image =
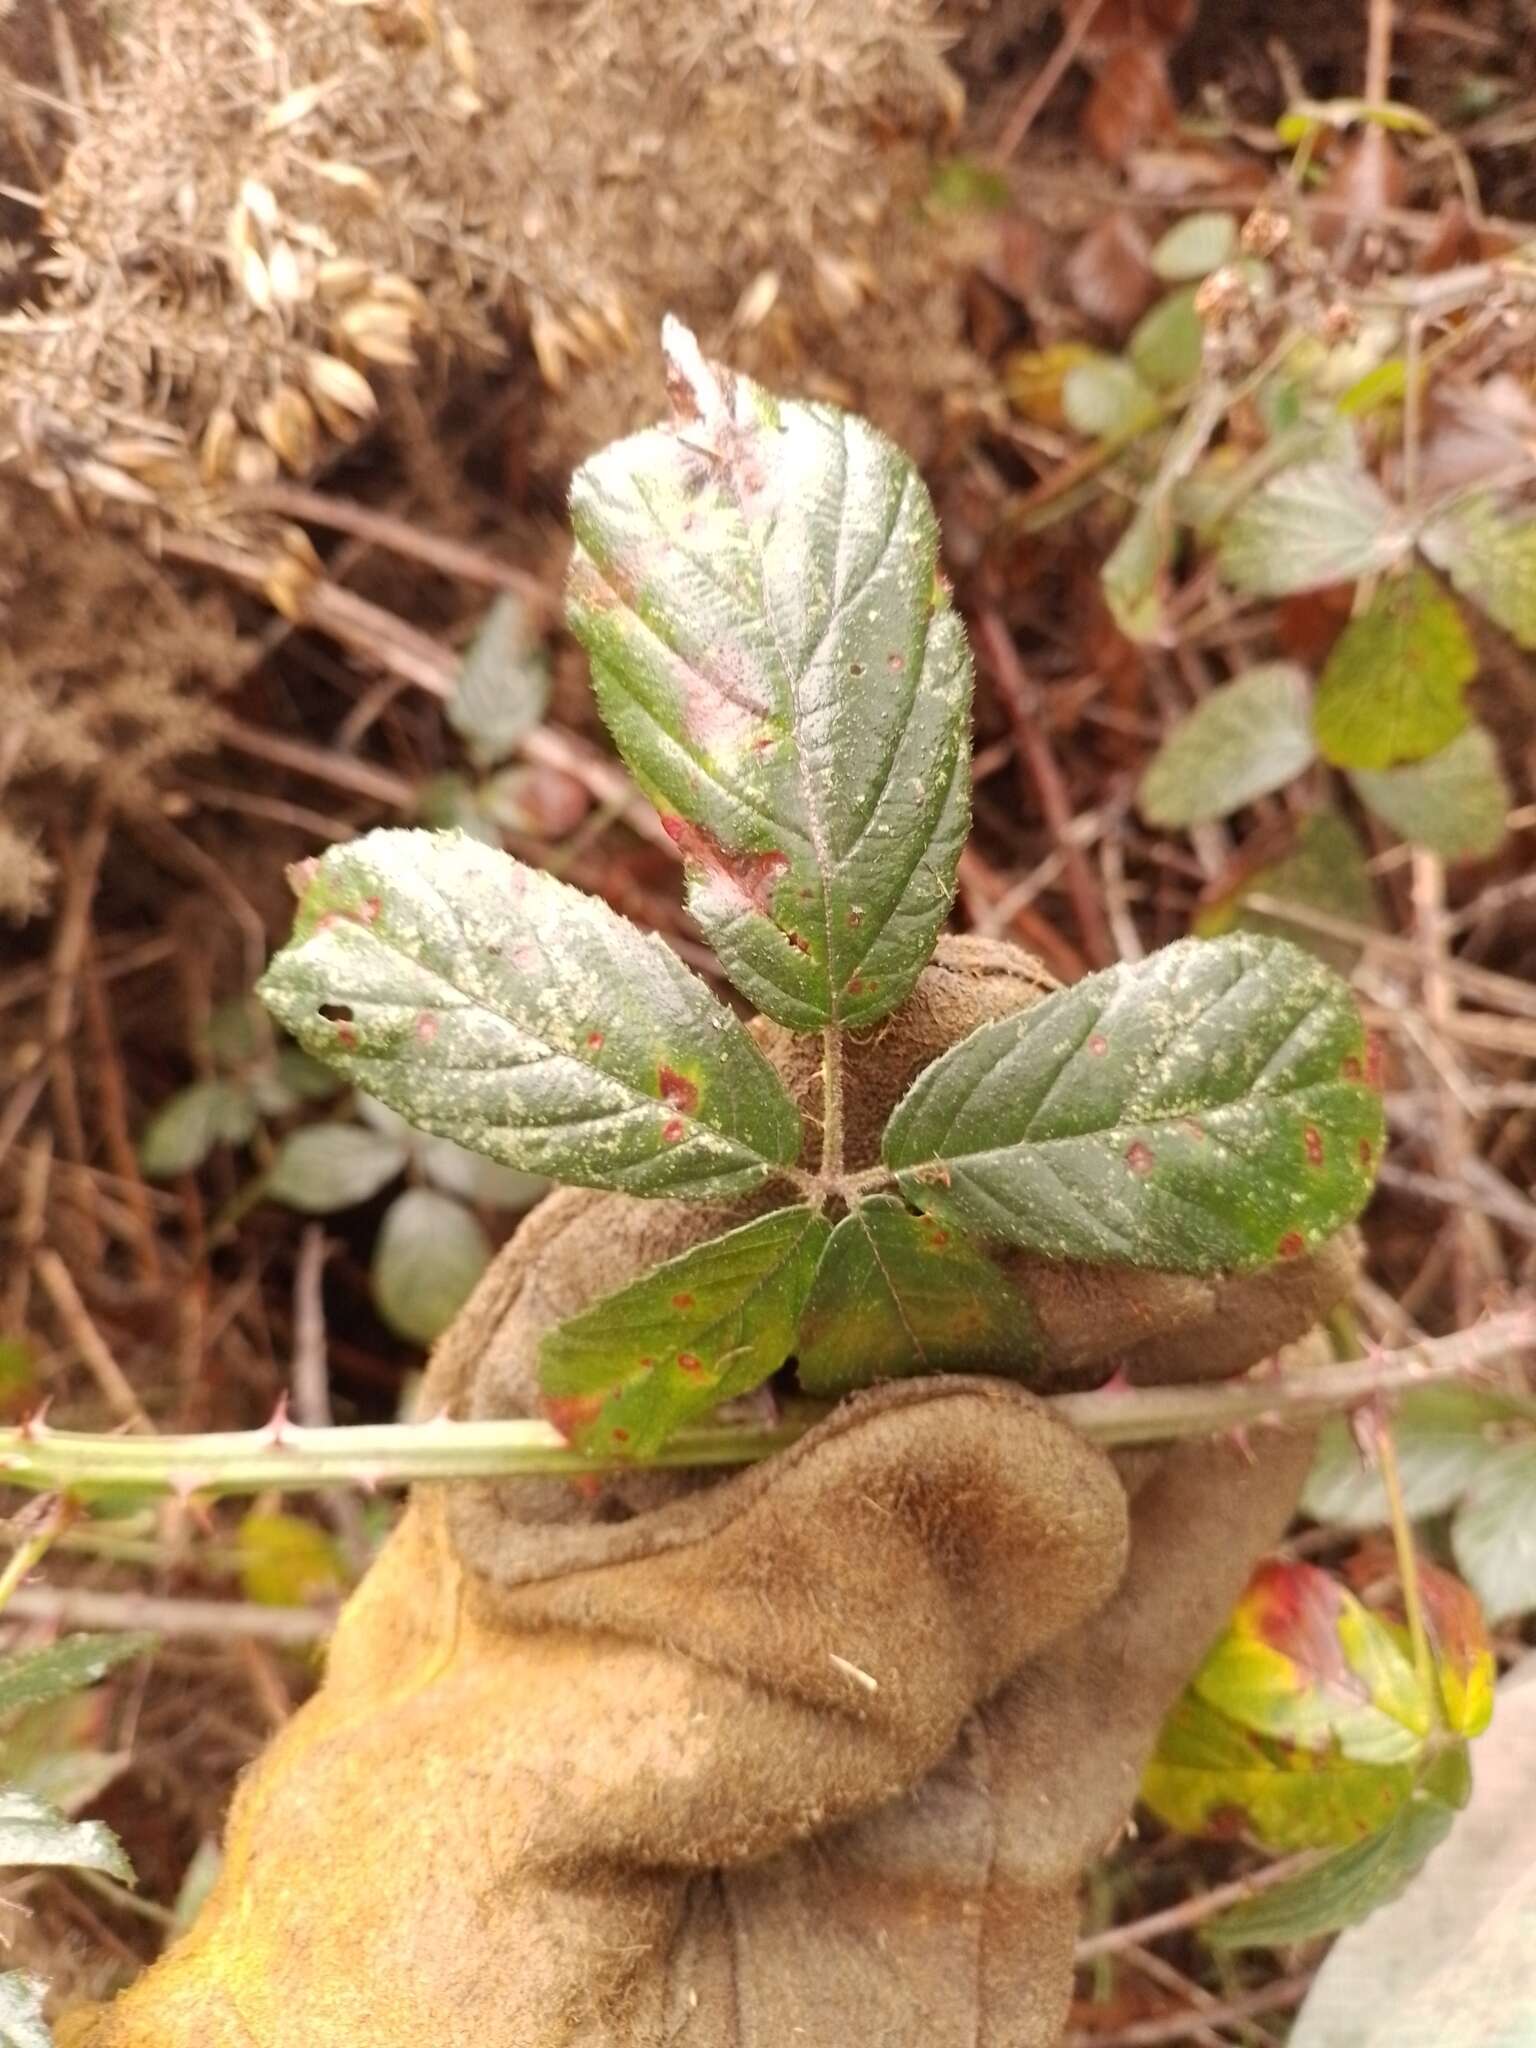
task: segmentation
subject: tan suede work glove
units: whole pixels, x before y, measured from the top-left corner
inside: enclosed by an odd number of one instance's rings
[[[586,1496],[554,1481],[422,1489],[340,1622],[324,1687],[291,1723],[236,1797],[223,1876],[193,1930],[116,2005],[64,2021],[62,2048],[842,2048],[1051,2048],[1066,2013],[1079,1872],[1119,1830],[1162,1716],[1291,1512],[1310,1448],[1303,1437],[1274,1440],[1251,1464],[1229,1444],[1106,1457],[1019,1388],[958,1377],[904,1382],[851,1398],[791,1450],[727,1480],[634,1472]],[[1055,1376],[1199,1377],[1240,1370],[1305,1332],[1349,1284],[1350,1253],[1339,1246],[1266,1275],[1215,1283],[1008,1261],[1041,1326]],[[428,1397],[462,1415],[533,1413],[539,1332],[721,1225],[720,1211],[566,1192],[525,1222],[433,1360]],[[1041,993],[1039,971],[1012,950],[947,941],[908,1004],[851,1052],[848,1089],[850,1164],[872,1159],[887,1110],[918,1070],[959,1035]],[[805,1047],[764,1025],[759,1038],[812,1115],[818,1083]]]

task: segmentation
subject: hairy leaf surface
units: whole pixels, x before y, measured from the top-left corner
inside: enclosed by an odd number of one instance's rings
[[[117,1837],[100,1821],[74,1822],[28,1792],[12,1787],[0,1789],[0,1869],[12,1866],[51,1866],[96,1870],[131,1885],[134,1875]]]
[[[893,1196],[866,1200],[836,1225],[824,1252],[801,1324],[797,1346],[799,1378],[807,1393],[830,1396],[874,1380],[950,1370],[1004,1371],[1037,1359],[1039,1348],[1029,1309],[980,1250],[929,1218],[915,1217]]]
[[[605,905],[462,835],[385,830],[329,851],[307,882],[291,943],[275,957],[259,988],[264,1001],[303,1046],[418,1127],[524,1171],[640,1195],[718,1196],[748,1191],[800,1150],[799,1115],[748,1034],[657,937],[642,935]]]
[[[1348,1222],[1368,1198],[1384,1132],[1380,1101],[1366,1079],[1367,1049],[1361,1021],[1347,987],[1317,960],[1281,940],[1238,936],[1213,942],[1183,941],[1138,964],[1112,968],[970,1035],[921,1075],[888,1124],[883,1153],[911,1202],[984,1235],[1061,1257],[1185,1271],[1251,1267],[1300,1256]]]
[[[556,1420],[583,1448],[643,1458],[655,1453],[676,1429],[766,1381],[794,1349],[796,1328],[830,1230],[823,1218],[804,1207],[776,1211],[677,1256],[547,1333],[541,1344],[541,1382]]]
[[[736,986],[764,1013],[798,1030],[867,1024],[894,1007],[914,984],[948,909],[967,823],[970,665],[964,630],[937,575],[937,522],[913,464],[864,421],[826,405],[780,402],[745,378],[703,361],[691,336],[671,321],[664,331],[677,418],[600,452],[576,474],[570,503],[577,544],[568,592],[571,625],[590,653],[597,701],[621,751],[687,859],[691,908]]]
[[[1313,462],[1287,468],[1243,501],[1228,523],[1220,544],[1220,566],[1234,588],[1257,595],[1281,596],[1348,581],[1388,567],[1406,552],[1410,538],[1374,479],[1352,462]]]

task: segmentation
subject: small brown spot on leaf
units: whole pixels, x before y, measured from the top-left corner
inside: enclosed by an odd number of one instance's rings
[[[1308,1124],[1304,1132],[1304,1144],[1308,1163],[1315,1168],[1321,1168],[1324,1163],[1324,1146],[1322,1136],[1316,1126]]]
[[[846,914],[846,922],[849,928],[857,928],[863,924],[863,911],[855,907],[849,909]]]
[[[586,1044],[588,1049],[595,1052],[601,1049],[605,1042],[605,1034],[597,1029],[587,1033]]]
[[[604,1397],[600,1395],[580,1395],[576,1396],[545,1396],[541,1403],[544,1413],[549,1421],[569,1442],[593,1422],[602,1409]]]
[[[686,1114],[693,1114],[698,1107],[699,1091],[695,1081],[663,1064],[658,1070],[659,1093],[662,1099]]]
[[[1358,1142],[1358,1157],[1362,1165],[1368,1168],[1372,1166],[1374,1159],[1374,1148],[1371,1140],[1363,1136]]]
[[[683,1292],[672,1295],[671,1304],[674,1309],[685,1310],[694,1307],[695,1299],[691,1293]]]
[[[612,1436],[615,1443],[623,1444],[630,1442],[630,1433],[628,1429],[621,1427],[615,1427],[612,1431]]]
[[[809,955],[811,949],[809,943],[800,933],[792,931],[786,934],[787,942],[792,948],[805,955]]]
[[[1305,1241],[1302,1233],[1293,1230],[1284,1234],[1280,1239],[1276,1248],[1279,1257],[1288,1260],[1301,1256],[1305,1249]]]
[[[664,1123],[661,1134],[664,1143],[673,1144],[680,1142],[685,1134],[686,1127],[682,1118],[673,1116]]]
[[[1341,1062],[1340,1071],[1341,1077],[1346,1080],[1357,1081],[1363,1078],[1363,1071],[1362,1064],[1359,1058],[1353,1055],[1347,1055]]]
[[[1087,1041],[1087,1049],[1090,1054],[1096,1057],[1101,1057],[1107,1054],[1108,1048],[1107,1038],[1101,1033],[1094,1032]]]
[[[1153,1171],[1155,1164],[1154,1155],[1148,1146],[1139,1140],[1132,1143],[1125,1153],[1126,1163],[1133,1174],[1144,1177]]]
[[[930,1247],[934,1249],[941,1249],[950,1243],[949,1231],[931,1226],[927,1229],[927,1240]]]
[[[702,1362],[698,1356],[690,1352],[680,1352],[677,1356],[677,1363],[680,1370],[689,1374],[698,1374],[703,1372],[704,1368]]]
[[[857,679],[865,674],[865,664],[861,661],[855,660],[849,663],[849,674]]]
[[[899,674],[904,671],[906,664],[904,655],[897,651],[893,651],[886,657],[886,665],[891,674]]]
[[[372,925],[380,915],[382,907],[381,900],[376,894],[363,900],[352,913],[356,921],[365,925]]]

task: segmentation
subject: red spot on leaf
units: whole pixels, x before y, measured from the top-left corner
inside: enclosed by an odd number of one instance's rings
[[[899,674],[904,671],[906,664],[904,654],[893,650],[886,658],[886,665],[891,674]]]
[[[1307,1161],[1313,1168],[1323,1167],[1325,1155],[1322,1135],[1316,1126],[1308,1124],[1304,1132],[1304,1142]]]
[[[1204,1127],[1193,1119],[1185,1118],[1180,1120],[1180,1127],[1186,1135],[1198,1141],[1204,1142],[1208,1134]]]
[[[1094,1032],[1087,1041],[1087,1049],[1090,1054],[1096,1057],[1101,1057],[1108,1053],[1108,1040],[1103,1034]]]
[[[422,1012],[416,1017],[414,1029],[417,1039],[424,1044],[431,1044],[439,1033],[440,1021],[437,1016],[429,1012]]]
[[[661,818],[663,828],[689,861],[702,868],[738,894],[754,911],[770,916],[773,888],[791,866],[788,858],[780,849],[752,852],[726,848],[708,829],[668,813]]]
[[[694,1306],[696,1298],[690,1293],[683,1292],[675,1294],[671,1297],[671,1304],[674,1309],[685,1310]]]
[[[355,1028],[345,1021],[336,1023],[336,1036],[339,1043],[345,1048],[349,1050],[355,1049],[358,1042]]]
[[[941,1249],[949,1243],[950,1235],[948,1231],[929,1225],[927,1232],[928,1244],[935,1249]]]
[[[811,949],[809,943],[800,933],[792,931],[786,934],[787,942],[792,948],[805,955],[809,955]]]
[[[623,1444],[630,1442],[630,1433],[628,1429],[621,1427],[615,1427],[612,1431],[612,1436],[615,1443]]]
[[[567,1441],[573,1441],[596,1419],[604,1404],[604,1397],[600,1395],[580,1395],[576,1396],[545,1396],[541,1403],[545,1416]]]
[[[1287,1260],[1294,1259],[1302,1255],[1305,1250],[1305,1240],[1301,1232],[1292,1230],[1286,1233],[1279,1240],[1276,1248],[1279,1258]]]
[[[1372,1142],[1369,1138],[1363,1137],[1358,1141],[1357,1152],[1360,1163],[1368,1168],[1374,1163],[1374,1148]]]
[[[1341,1062],[1340,1071],[1341,1077],[1346,1080],[1355,1081],[1362,1079],[1363,1073],[1362,1063],[1359,1058],[1353,1055],[1348,1055]]]
[[[594,1052],[600,1050],[605,1042],[605,1036],[603,1032],[594,1030],[587,1034],[585,1043],[588,1049]]]
[[[703,1364],[698,1356],[690,1352],[679,1352],[677,1356],[677,1363],[680,1370],[689,1374],[701,1374],[704,1369]]]
[[[680,1142],[684,1136],[686,1127],[682,1118],[675,1117],[667,1120],[663,1125],[661,1135],[664,1143],[673,1144]]]
[[[356,921],[365,925],[370,925],[376,921],[382,910],[381,899],[376,894],[363,900],[352,913]]]
[[[1131,1173],[1144,1177],[1153,1171],[1155,1164],[1154,1156],[1150,1148],[1140,1141],[1136,1141],[1126,1150],[1125,1159]]]
[[[693,1114],[698,1107],[699,1091],[695,1082],[668,1066],[663,1065],[658,1068],[659,1091],[662,1099],[686,1114]]]
[[[512,949],[511,958],[514,965],[522,971],[531,971],[539,965],[540,955],[537,946],[525,943],[517,945]]]
[[[863,912],[857,908],[850,908],[846,914],[846,922],[849,928],[857,928],[863,924]]]

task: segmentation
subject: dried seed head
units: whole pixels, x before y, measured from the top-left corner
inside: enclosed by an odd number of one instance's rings
[[[308,168],[328,184],[373,209],[381,208],[384,202],[384,192],[377,179],[362,166],[335,159],[324,159],[309,163]]]
[[[258,408],[257,424],[263,436],[289,470],[298,476],[306,475],[313,466],[318,452],[318,427],[314,411],[307,399],[292,387],[282,386]]]
[[[274,450],[264,441],[248,436],[241,436],[235,449],[232,468],[235,481],[246,486],[256,486],[274,481],[278,473],[278,461]]]
[[[228,406],[220,405],[211,413],[204,429],[199,452],[199,469],[204,482],[211,485],[227,481],[233,473],[236,451],[240,436],[235,414]]]
[[[1288,217],[1269,208],[1259,207],[1244,221],[1239,242],[1244,252],[1262,258],[1271,256],[1289,240],[1292,230],[1291,223]]]
[[[293,306],[309,295],[295,250],[286,240],[277,240],[272,244],[266,259],[273,300],[282,305]]]
[[[373,266],[362,259],[343,256],[322,261],[316,273],[315,284],[317,296],[325,303],[338,304],[355,297],[367,289],[373,279]]]
[[[367,379],[356,368],[334,356],[316,352],[308,355],[303,362],[303,373],[312,401],[327,429],[340,440],[352,439],[361,426],[375,418],[378,408],[377,399]]]
[[[412,344],[412,319],[409,309],[371,297],[344,306],[337,320],[335,330],[340,340],[355,353],[366,360],[383,365],[407,368],[415,366],[416,358]]]

